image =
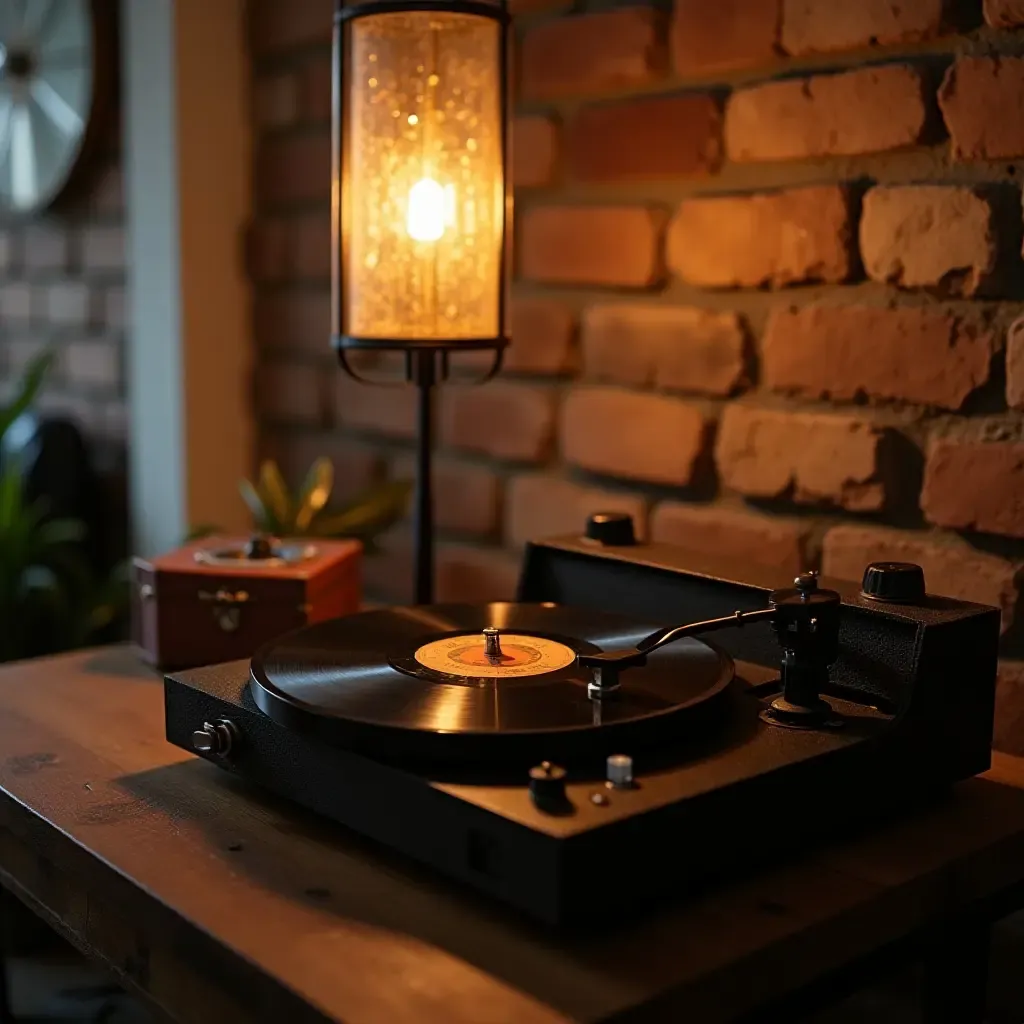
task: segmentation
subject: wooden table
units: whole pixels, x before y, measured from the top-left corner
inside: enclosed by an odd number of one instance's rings
[[[816,851],[800,863],[758,868],[757,849],[750,851],[751,875],[633,927],[575,939],[553,937],[370,846],[330,824],[263,794],[163,741],[162,685],[123,647],[3,667],[0,678],[0,880],[82,949],[106,962],[121,980],[175,1020],[204,1022],[315,1021],[471,1024],[538,1024],[559,1021],[726,1021],[759,1011],[780,1020],[780,1002],[827,990],[854,967],[896,955],[900,943],[920,940],[930,947],[936,1017],[969,1024],[984,962],[986,920],[1017,905],[1024,876],[1024,762],[997,755],[992,773],[959,786],[949,801],[878,833]]]

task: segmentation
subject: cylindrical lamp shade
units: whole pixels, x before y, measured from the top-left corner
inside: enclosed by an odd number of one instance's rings
[[[501,5],[485,3],[417,4],[384,2],[339,10],[338,37],[340,121],[335,142],[335,254],[336,262],[335,330],[342,344],[500,344],[504,331],[506,197],[505,22]]]

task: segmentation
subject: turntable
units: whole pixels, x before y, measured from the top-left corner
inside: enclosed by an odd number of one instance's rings
[[[548,923],[603,922],[719,874],[754,865],[936,792],[989,767],[999,625],[997,609],[927,595],[921,568],[901,562],[868,565],[862,586],[824,582],[809,572],[787,582],[764,570],[716,563],[674,547],[636,543],[628,516],[591,516],[584,535],[527,545],[516,603],[425,606],[364,612],[301,629],[267,644],[251,659],[166,676],[166,733],[171,742]]]

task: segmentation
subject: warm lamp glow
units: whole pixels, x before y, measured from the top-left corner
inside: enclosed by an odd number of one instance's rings
[[[367,339],[452,340],[497,337],[502,333],[499,321],[505,193],[502,140],[501,27],[495,19],[443,10],[374,13],[351,22],[345,88],[342,270],[343,277],[342,328],[345,335]]]

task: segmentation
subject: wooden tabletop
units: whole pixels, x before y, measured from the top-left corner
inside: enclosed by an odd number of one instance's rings
[[[129,984],[179,1021],[343,1021],[354,1024],[444,1021],[448,1024],[538,1024],[559,1021],[653,1020],[724,1021],[801,985],[1024,878],[1024,762],[998,755],[990,775],[961,785],[946,803],[872,835],[817,851],[798,863],[765,867],[751,848],[749,876],[636,925],[576,939],[553,936],[348,834],[342,829],[253,789],[163,741],[162,686],[127,648],[111,648],[0,668],[0,879],[82,948],[106,961]]]

